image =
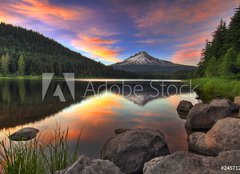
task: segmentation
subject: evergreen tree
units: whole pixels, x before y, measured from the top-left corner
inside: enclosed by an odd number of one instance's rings
[[[22,76],[23,74],[24,76],[25,68],[25,61],[23,56],[22,54],[19,58],[18,63],[18,74]]]
[[[9,69],[8,68],[10,60],[9,55],[10,54],[5,54],[7,55],[2,55],[1,58],[0,62],[1,66],[1,72],[3,75],[7,75],[9,73]]]
[[[231,47],[233,46],[237,51],[240,51],[240,5],[239,8],[237,8],[235,13],[231,20],[230,25],[229,23],[228,39],[228,46]]]
[[[227,27],[225,21],[221,20],[219,25],[216,30],[213,34],[213,38],[211,42],[207,41],[206,45],[202,52],[202,57],[199,63],[199,67],[197,71],[200,75],[201,76],[231,76],[235,75],[238,76],[240,72],[240,57],[239,59],[240,53],[240,8],[237,8],[235,13],[231,20],[231,21],[228,27]]]

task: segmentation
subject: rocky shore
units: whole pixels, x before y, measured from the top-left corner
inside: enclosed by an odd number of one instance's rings
[[[168,145],[162,132],[158,130],[148,129],[127,129],[123,128],[115,130],[115,136],[109,139],[105,144],[100,153],[101,159],[91,159],[82,155],[72,166],[56,173],[61,174],[123,174],[157,174],[192,173],[196,174],[209,173],[217,174],[224,173],[240,173],[240,121],[239,117],[240,101],[240,97],[236,97],[233,102],[228,99],[215,99],[206,104],[199,104],[193,105],[188,101],[181,101],[176,109],[181,119],[186,119],[186,130],[191,130],[188,139],[189,147],[189,151],[181,151],[170,154],[169,152]],[[231,170],[226,166],[232,166]]]
[[[185,124],[186,132],[190,132],[188,135],[188,151],[180,151],[170,154],[167,141],[166,141],[163,133],[157,130],[146,128],[131,129],[121,128],[114,130],[115,135],[107,141],[100,151],[100,159],[94,159],[81,155],[75,163],[63,170],[56,172],[58,174],[165,174],[192,173],[196,174],[209,173],[218,174],[225,173],[240,173],[240,101],[240,97],[236,97],[233,102],[228,99],[215,99],[207,103],[201,103],[194,105],[188,101],[181,101],[178,106],[177,110],[179,117],[186,120]],[[27,127],[20,130],[9,136],[10,139],[16,141],[26,141],[35,137],[39,131],[36,129]]]

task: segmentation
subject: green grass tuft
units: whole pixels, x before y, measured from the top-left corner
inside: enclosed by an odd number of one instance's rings
[[[52,174],[59,170],[64,169],[75,161],[79,154],[79,146],[78,148],[80,138],[80,134],[75,148],[75,152],[73,155],[69,154],[69,143],[67,139],[68,135],[68,129],[65,131],[61,131],[61,128],[56,128],[53,136],[49,138],[45,138],[45,136],[40,135],[39,138],[36,138],[30,141],[24,142],[25,141],[20,142],[16,142],[8,140],[3,140],[5,141],[0,142],[0,165],[4,174],[43,174],[47,173]]]

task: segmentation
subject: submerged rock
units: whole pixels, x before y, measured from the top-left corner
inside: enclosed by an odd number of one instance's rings
[[[185,124],[188,129],[197,130],[205,129],[209,129],[219,120],[227,117],[232,115],[235,112],[237,112],[239,107],[234,103],[227,99],[215,99],[211,101],[210,104],[196,104],[190,111],[188,115],[186,120],[186,124]]]
[[[208,155],[216,155],[221,152],[223,151],[232,150],[240,150],[240,119],[234,118],[224,118],[226,119],[219,120],[206,134],[197,132],[193,133],[189,138],[189,149],[198,153]]]
[[[39,131],[38,129],[30,127],[25,127],[27,128],[23,128],[17,131],[9,136],[9,139],[13,141],[27,141],[32,139],[36,137],[36,136]]]
[[[107,141],[101,151],[101,158],[109,160],[113,162],[125,173],[142,173],[144,163],[158,156],[161,156],[169,154],[168,146],[163,134],[159,130],[145,129],[133,129],[120,134],[114,137]]]
[[[119,168],[113,163],[107,160],[97,159],[90,159],[90,158],[83,155],[81,155],[75,163],[66,169],[65,169],[55,173],[58,174],[123,174]]]
[[[187,112],[188,113],[191,109],[193,106],[193,104],[189,101],[184,100],[180,101],[179,105],[178,103],[177,111],[182,112]]]
[[[224,166],[239,166],[240,164],[240,151],[238,150],[234,150],[230,151],[226,151],[221,153],[216,157],[208,157],[190,153],[188,152],[176,152],[173,154],[162,157],[158,157],[153,159],[145,164],[143,173],[146,174],[201,174],[228,174],[239,173],[239,171],[237,170],[225,170]]]

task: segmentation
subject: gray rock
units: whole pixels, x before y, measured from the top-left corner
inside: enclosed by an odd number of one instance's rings
[[[188,113],[193,106],[193,104],[189,101],[183,100],[181,101],[180,101],[179,105],[178,103],[177,111],[182,112],[187,112]]]
[[[189,149],[198,153],[208,155],[216,155],[221,152],[223,151],[232,150],[240,150],[240,119],[234,118],[230,118],[230,117],[218,121],[206,134],[197,132],[193,133],[189,138]]]
[[[212,107],[216,107],[220,108],[220,107],[229,109],[229,112],[233,112],[238,110],[239,108],[239,106],[235,103],[231,101],[228,99],[214,99],[208,104]]]
[[[169,154],[169,150],[165,139],[163,134],[159,130],[145,129],[134,129],[120,134],[110,139],[104,146],[101,151],[101,158],[110,160],[117,166],[125,173],[142,173],[144,163],[150,160],[155,157]]]
[[[116,134],[120,134],[130,130],[132,129],[120,128],[119,129],[115,129],[114,133]]]
[[[30,127],[25,127],[27,128],[23,128],[17,131],[9,136],[9,139],[13,141],[27,141],[32,139],[36,137],[36,136],[39,131],[38,129]]]
[[[65,169],[55,173],[58,174],[123,174],[119,168],[113,163],[107,160],[97,159],[91,159],[83,155],[81,155],[77,161],[72,165],[66,169]]]
[[[232,115],[232,114],[238,110],[238,106],[229,100],[227,99],[215,99],[210,102],[210,104],[196,104],[190,111],[188,115],[186,120],[186,124],[185,124],[188,129],[196,130],[209,129],[219,120],[227,117]]]
[[[191,134],[189,138],[189,142],[188,146],[190,151],[197,152],[199,154],[211,156],[216,156],[217,154],[217,153],[209,149],[206,145],[204,139],[206,134],[201,132],[196,132],[192,134]]]
[[[226,151],[221,153],[216,157],[208,157],[190,153],[188,152],[176,152],[173,154],[162,157],[158,157],[153,159],[145,164],[143,173],[146,174],[230,174],[239,173],[239,171],[235,170],[236,171],[231,170],[225,171],[223,166],[239,166],[240,164],[240,151],[238,150],[234,150],[232,151]]]

